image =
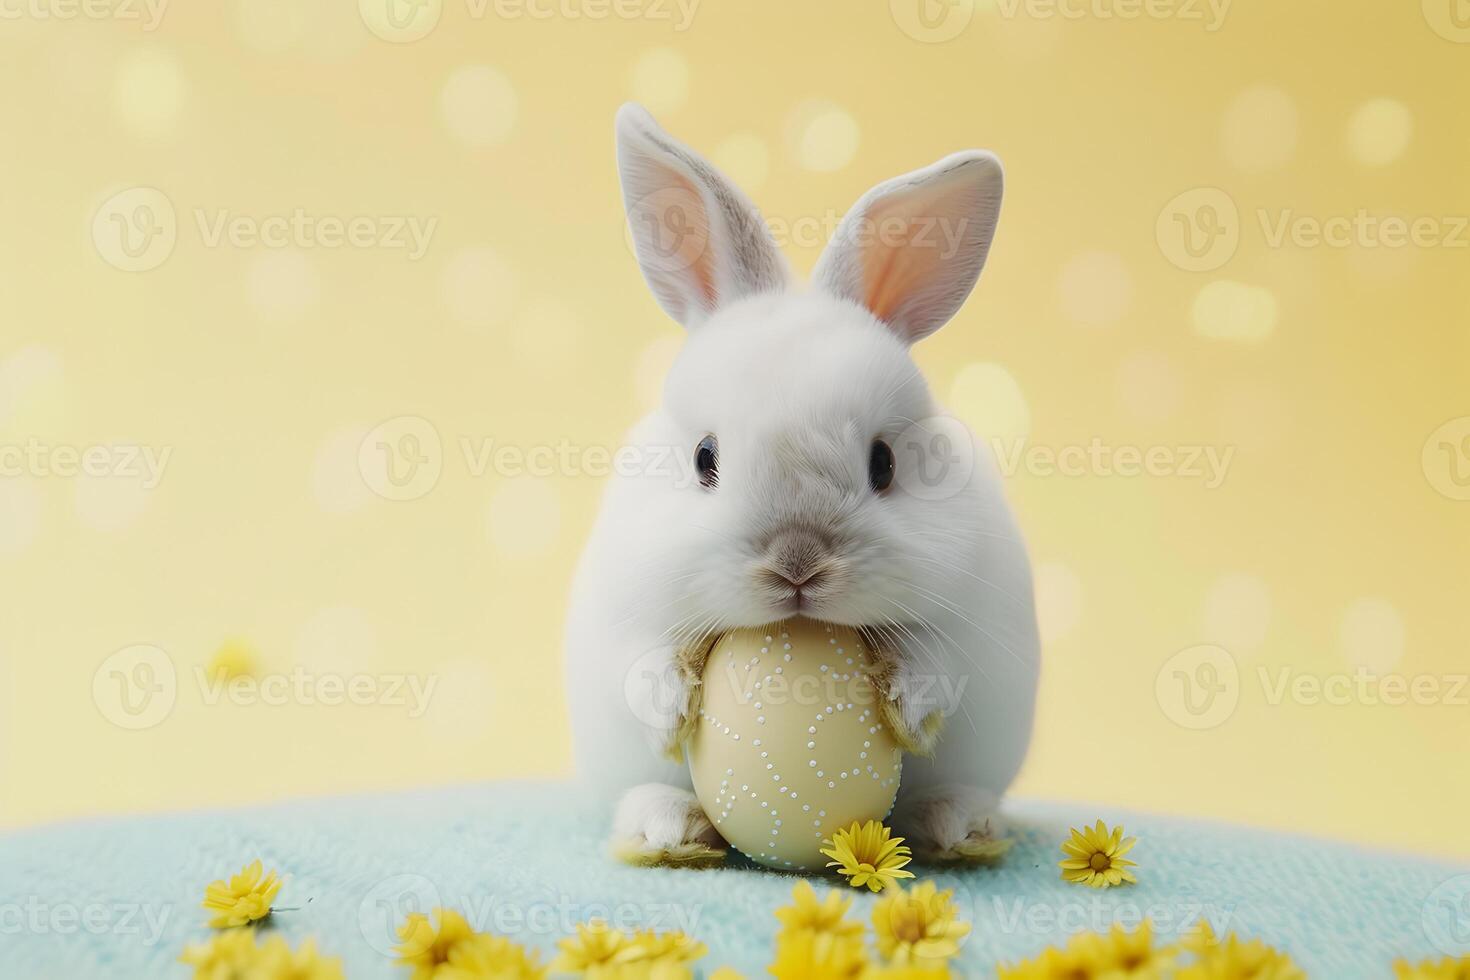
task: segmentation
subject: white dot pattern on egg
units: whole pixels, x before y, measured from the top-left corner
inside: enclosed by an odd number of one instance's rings
[[[873,661],[859,635],[851,628],[795,619],[776,627],[734,630],[715,644],[705,667],[700,714],[687,748],[695,793],[712,822],[731,845],[758,863],[785,870],[822,870],[828,859],[820,853],[825,839],[854,821],[885,820],[892,810],[901,775],[902,755],[881,717],[878,694],[869,676]]]

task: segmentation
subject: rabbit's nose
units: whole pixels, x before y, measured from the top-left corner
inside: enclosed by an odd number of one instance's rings
[[[821,574],[819,569],[799,567],[791,570],[779,567],[776,572],[788,583],[794,587],[800,587],[815,577]]]
[[[800,588],[820,576],[830,559],[828,543],[820,535],[804,530],[792,530],[783,532],[775,536],[768,547],[768,562],[772,570],[793,587]]]

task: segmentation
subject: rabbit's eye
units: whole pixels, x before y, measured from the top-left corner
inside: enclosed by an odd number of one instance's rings
[[[876,492],[883,492],[890,486],[894,478],[895,464],[893,452],[887,443],[881,440],[875,440],[870,451],[869,466],[869,479],[872,489]]]
[[[701,485],[707,488],[714,488],[718,482],[718,445],[716,437],[712,434],[704,437],[697,446],[694,458]]]

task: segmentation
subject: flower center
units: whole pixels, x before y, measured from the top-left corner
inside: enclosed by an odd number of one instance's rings
[[[1105,854],[1099,852],[1094,854],[1090,859],[1090,866],[1095,871],[1107,870],[1110,866],[1110,862],[1108,858]]]
[[[900,940],[910,943],[916,943],[926,938],[926,931],[917,913],[911,911],[900,916],[895,924],[895,934]]]

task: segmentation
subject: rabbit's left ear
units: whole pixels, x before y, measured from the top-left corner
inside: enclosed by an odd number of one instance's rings
[[[955,154],[929,167],[878,185],[862,197],[845,217],[814,270],[814,282],[828,292],[863,305],[910,344],[934,332],[951,319],[967,299],[984,265],[998,220],[1003,190],[1003,171],[996,157],[981,150]]]
[[[626,211],[639,264],[657,300],[668,314],[687,327],[695,326],[721,307],[749,295],[786,289],[789,281],[786,266],[759,212],[734,185],[702,158],[667,135],[643,108],[629,103],[618,112],[616,124],[618,160]]]

